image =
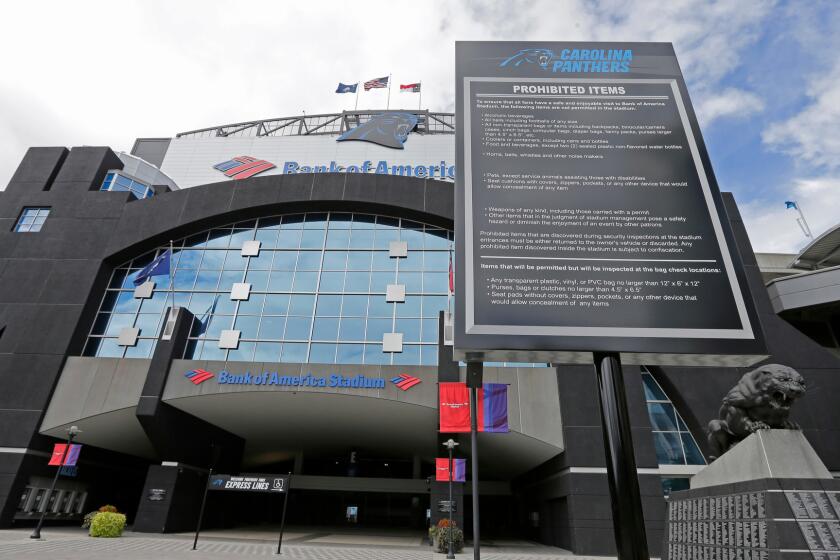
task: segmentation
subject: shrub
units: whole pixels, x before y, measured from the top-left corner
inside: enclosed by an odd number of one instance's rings
[[[121,536],[126,523],[126,516],[122,514],[110,512],[98,512],[92,519],[89,533],[91,537],[100,537],[111,538]]]
[[[460,552],[463,550],[464,540],[464,535],[462,530],[453,524],[452,526],[448,526],[438,529],[437,536],[437,552],[442,553],[446,553],[448,550],[448,545],[451,538],[454,552]]]
[[[118,513],[118,509],[115,506],[111,505],[102,505],[98,510],[98,512],[117,513]]]
[[[84,516],[83,521],[81,527],[85,529],[89,529],[92,521],[95,516],[100,512],[97,510],[88,513]]]

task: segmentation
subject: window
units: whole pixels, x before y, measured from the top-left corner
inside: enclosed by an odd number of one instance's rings
[[[169,246],[142,255],[116,268],[85,347],[84,355],[106,357],[147,357],[153,349],[166,307],[174,304],[186,307],[197,317],[184,357],[192,359],[359,364],[437,365],[437,312],[448,307],[448,265],[452,233],[416,222],[375,215],[336,213],[311,213],[267,217],[211,229],[175,241],[172,262],[173,289],[168,276],[155,276],[156,289],[151,299],[135,299],[133,281],[139,271]],[[127,350],[115,343],[120,330],[126,326],[140,328],[138,347]],[[401,331],[405,336],[402,354],[382,352],[383,334]],[[234,350],[217,348],[221,330],[241,330],[240,346]],[[386,302],[386,287],[394,282],[406,285],[405,302]],[[251,283],[249,299],[234,302],[228,297],[233,283]],[[389,257],[389,242],[403,239],[409,243],[409,258]],[[243,256],[240,251],[246,241],[261,241],[259,255]],[[118,181],[117,174],[109,172],[111,184]]]
[[[23,209],[15,227],[15,232],[39,232],[44,224],[46,219],[50,212],[50,208],[44,207],[27,207]]]
[[[643,384],[657,457],[659,465],[706,465],[705,458],[678,411],[649,371],[643,367],[642,374]]]
[[[124,192],[130,192],[138,199],[148,198],[154,196],[154,191],[150,186],[115,171],[112,171],[107,173],[100,189],[101,191]]]

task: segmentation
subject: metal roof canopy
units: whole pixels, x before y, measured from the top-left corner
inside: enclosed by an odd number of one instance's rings
[[[826,231],[806,245],[794,259],[791,266],[796,268],[805,269],[816,269],[830,267],[840,265],[840,224],[837,224]]]

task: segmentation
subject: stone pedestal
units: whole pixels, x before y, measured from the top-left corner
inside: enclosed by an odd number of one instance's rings
[[[768,430],[753,434],[696,475],[689,490],[672,493],[669,500],[662,556],[664,560],[840,560],[840,481],[833,479],[801,432],[785,430]]]

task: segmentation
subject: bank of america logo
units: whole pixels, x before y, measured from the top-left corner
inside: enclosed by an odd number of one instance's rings
[[[421,383],[421,380],[415,377],[411,376],[407,374],[402,374],[398,376],[391,379],[391,382],[395,384],[397,388],[406,391],[417,384]]]
[[[229,160],[215,165],[214,169],[222,172],[227,176],[235,180],[248,178],[276,167],[273,163],[248,156],[239,156]]]
[[[208,371],[201,369],[195,369],[185,373],[185,377],[191,381],[194,385],[198,385],[205,381],[214,377],[214,374]]]

